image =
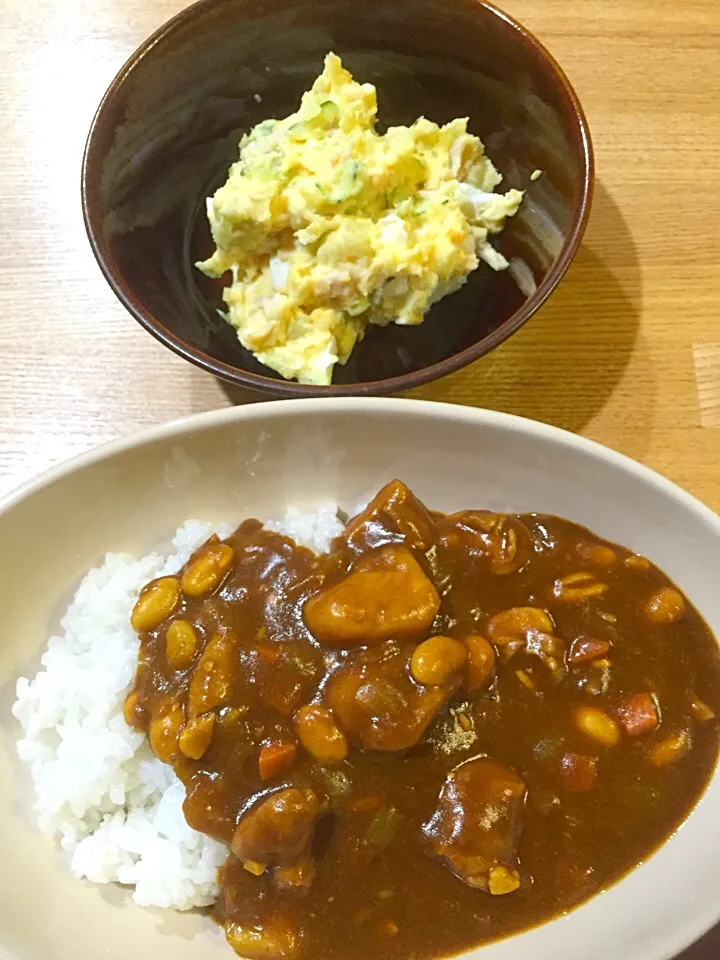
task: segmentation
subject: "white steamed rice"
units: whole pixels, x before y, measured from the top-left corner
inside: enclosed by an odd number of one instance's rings
[[[216,873],[228,853],[224,845],[189,828],[181,810],[186,791],[170,767],[155,758],[144,735],[134,731],[123,721],[123,703],[133,681],[139,640],[129,624],[130,613],[141,587],[152,578],[175,572],[213,531],[226,537],[231,529],[191,520],[177,529],[170,552],[154,552],[138,559],[126,554],[108,554],[102,565],[88,572],[61,622],[62,632],[50,639],[35,679],[20,678],[13,712],[24,732],[18,743],[18,755],[29,767],[35,791],[35,809],[41,830],[57,837],[69,856],[72,874],[99,883],[117,882],[133,887],[133,899],[140,905],[182,909],[211,904],[217,896]],[[287,534],[319,553],[327,551],[330,540],[342,530],[335,504],[323,504],[310,514],[289,507],[282,521],[268,522],[267,527]]]

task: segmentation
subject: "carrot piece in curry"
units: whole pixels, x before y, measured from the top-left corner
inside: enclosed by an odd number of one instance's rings
[[[258,765],[260,780],[265,781],[270,780],[284,772],[293,764],[297,753],[297,747],[295,743],[284,741],[286,742],[268,743],[263,745],[260,750]]]
[[[642,693],[633,696],[621,703],[616,711],[620,723],[629,736],[639,736],[650,732],[658,727],[660,720],[658,708],[652,696],[646,693]]]

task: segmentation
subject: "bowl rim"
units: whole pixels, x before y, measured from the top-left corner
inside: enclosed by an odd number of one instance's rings
[[[195,414],[166,422],[95,447],[51,468],[36,478],[21,485],[0,500],[0,520],[17,505],[60,480],[131,450],[139,450],[155,443],[244,422],[267,422],[327,415],[379,416],[386,415],[423,421],[432,420],[504,430],[520,436],[534,437],[602,462],[609,468],[625,473],[674,501],[707,525],[720,542],[720,516],[694,496],[652,469],[602,444],[554,426],[503,412],[432,401],[368,397],[297,399],[226,407]],[[633,955],[633,960],[671,960],[720,920],[720,899],[709,896],[691,913],[675,918],[672,934],[662,944],[646,943]],[[535,928],[487,945],[491,948],[511,943],[544,927],[563,922],[566,918],[561,915]],[[690,817],[706,799],[711,786],[720,782],[720,765],[716,765],[712,776]],[[637,872],[633,868],[615,884],[591,899],[595,901],[606,892],[615,889]],[[484,947],[461,956],[480,960]]]
[[[393,397],[315,397],[264,401],[222,407],[172,419],[92,447],[43,471],[0,497],[0,518],[20,501],[72,473],[133,449],[138,449],[191,432],[208,430],[226,423],[267,419],[272,420],[298,415],[321,415],[327,412],[342,414],[397,414],[421,420],[426,418],[487,425],[517,433],[526,433],[601,460],[634,476],[694,512],[713,528],[720,539],[720,516],[697,497],[650,467],[597,441],[544,422],[501,411],[438,401]]]
[[[472,0],[475,7],[482,8],[502,22],[548,66],[568,113],[575,122],[574,140],[582,167],[581,199],[575,210],[570,230],[550,270],[530,297],[498,327],[485,338],[446,358],[414,371],[383,379],[325,386],[299,383],[254,373],[217,359],[174,334],[147,308],[126,282],[104,238],[102,227],[93,213],[94,203],[90,198],[91,182],[98,179],[94,154],[98,134],[102,131],[105,114],[128,77],[157,44],[178,29],[188,24],[205,8],[215,5],[219,0],[197,0],[160,26],[128,58],[107,88],[93,117],[84,148],[81,169],[81,199],[84,224],[92,252],[108,284],[128,312],[161,343],[183,358],[227,382],[262,393],[283,397],[360,396],[394,393],[416,387],[454,372],[491,352],[524,325],[551,295],[567,271],[581,244],[591,210],[595,172],[594,152],[588,121],[578,97],[566,74],[552,54],[524,25],[488,0]]]

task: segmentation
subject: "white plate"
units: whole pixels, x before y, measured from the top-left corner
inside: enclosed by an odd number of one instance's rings
[[[147,551],[186,518],[229,519],[276,514],[288,501],[305,507],[328,498],[351,510],[391,478],[400,477],[433,508],[488,507],[495,510],[550,512],[564,516],[651,558],[682,588],[720,636],[720,519],[695,499],[648,469],[596,444],[548,426],[494,412],[416,401],[353,398],[275,402],[222,410],[175,422],[83,455],[17,492],[0,505],[0,604],[2,631],[0,674],[0,960],[220,960],[234,955],[208,919],[138,908],[123,891],[72,880],[52,842],[33,829],[27,778],[13,754],[17,730],[10,714],[15,678],[32,667],[83,573],[109,550]],[[468,954],[478,960],[668,960],[720,919],[720,776],[716,773],[704,797],[683,827],[655,855],[613,887],[559,920]]]

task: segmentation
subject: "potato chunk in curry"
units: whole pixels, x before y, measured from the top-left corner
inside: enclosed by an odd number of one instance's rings
[[[304,609],[305,621],[312,634],[321,644],[340,647],[366,646],[393,639],[418,639],[430,626],[440,607],[440,598],[435,587],[411,552],[406,547],[393,545],[368,553],[357,562],[347,577],[308,600]]]

